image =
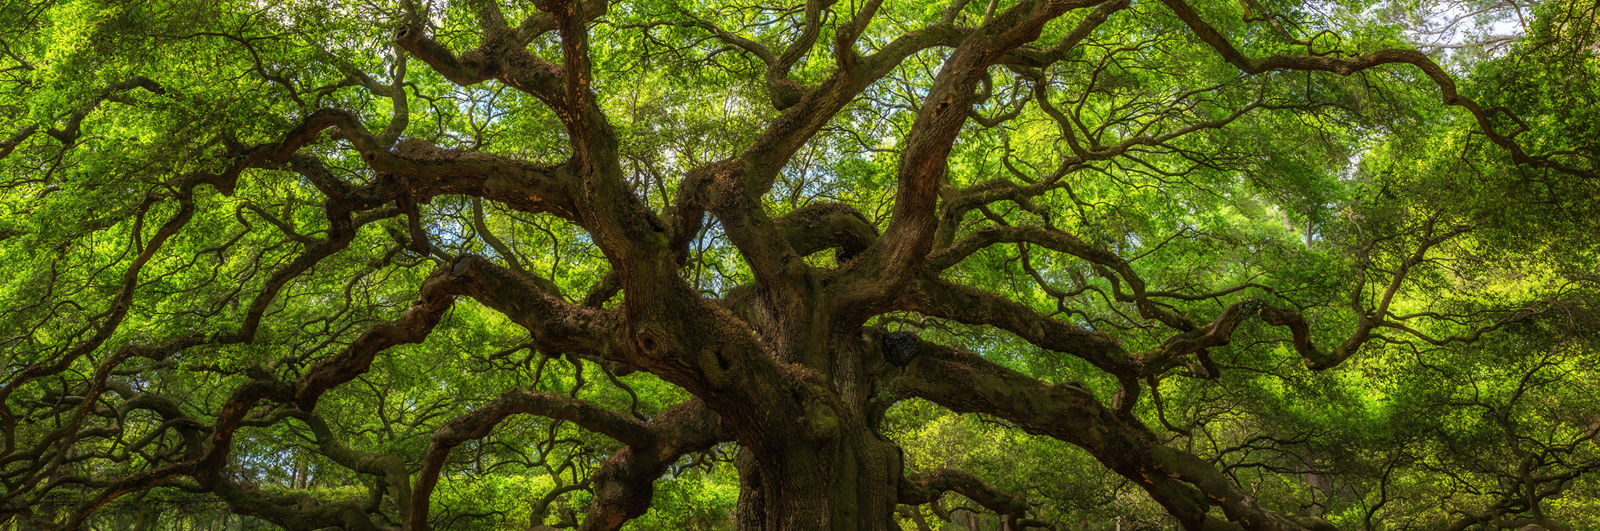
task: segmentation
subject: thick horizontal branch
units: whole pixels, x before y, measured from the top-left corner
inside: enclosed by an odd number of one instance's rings
[[[346,110],[323,109],[310,115],[278,143],[252,150],[247,157],[287,163],[296,150],[315,139],[322,130],[335,126],[361,155],[362,159],[374,170],[394,176],[400,186],[380,187],[389,193],[373,194],[368,201],[388,202],[402,193],[411,195],[422,203],[437,195],[458,194],[491,199],[523,212],[536,213],[547,212],[569,220],[576,220],[577,206],[570,193],[576,178],[569,175],[567,166],[539,166],[512,159],[474,152],[464,153],[439,148],[419,140],[401,141],[392,151],[384,148],[379,139],[367,132],[358,119]]]
[[[604,357],[614,355],[630,349],[629,342],[619,340],[621,322],[613,312],[572,304],[555,295],[541,290],[537,282],[477,256],[464,255],[454,260],[440,287],[453,294],[472,297],[480,303],[505,315],[513,322],[527,329],[544,353],[553,354],[570,352]]]
[[[878,234],[876,229],[859,211],[847,205],[834,203],[824,203],[803,207],[775,220],[774,224],[793,250],[800,256],[808,256],[822,250],[831,248],[837,249],[837,262],[843,263],[853,258],[877,240]]]
[[[1026,306],[996,294],[950,283],[931,275],[924,275],[911,293],[905,294],[904,308],[928,315],[976,325],[989,325],[1011,333],[1041,348],[1078,357],[1111,374],[1134,379],[1140,372],[1137,364],[1116,341],[1102,333],[1090,331],[1039,313]]]

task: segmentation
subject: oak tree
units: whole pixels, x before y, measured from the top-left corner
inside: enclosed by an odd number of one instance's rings
[[[1455,7],[1255,0],[725,1],[487,0],[321,2],[18,0],[0,5],[0,210],[1,298],[0,525],[61,529],[180,526],[156,500],[199,500],[285,529],[622,528],[670,499],[659,486],[697,470],[728,470],[738,492],[730,512],[694,516],[706,527],[729,518],[741,530],[927,528],[959,494],[970,522],[991,514],[1006,529],[1068,526],[1062,506],[1007,472],[940,468],[910,453],[985,442],[914,440],[916,414],[959,415],[1080,452],[1108,485],[1131,487],[1181,529],[1316,530],[1390,526],[1565,525],[1558,501],[1598,466],[1591,304],[1596,203],[1594,6],[1576,2]],[[1510,37],[1421,41],[1404,17],[1480,16],[1490,8],[1523,26]],[[517,509],[474,510],[473,498],[516,498]]]

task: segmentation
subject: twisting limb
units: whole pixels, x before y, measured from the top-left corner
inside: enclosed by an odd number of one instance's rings
[[[288,411],[288,415],[304,422],[311,430],[319,451],[325,456],[342,466],[361,473],[377,476],[383,479],[400,515],[409,514],[409,509],[411,485],[409,469],[403,459],[393,454],[364,452],[347,447],[339,442],[325,420],[318,414],[301,410]]]
[[[408,530],[421,531],[428,529],[429,500],[452,448],[464,442],[484,438],[504,419],[515,414],[530,414],[570,421],[586,429],[604,434],[630,445],[647,445],[653,442],[655,434],[644,424],[629,417],[578,399],[525,390],[504,392],[496,399],[466,415],[449,421],[435,431],[432,442],[423,458],[423,464],[411,494]]]
[[[915,276],[923,258],[931,249],[937,227],[936,202],[949,170],[948,157],[952,146],[968,116],[976,97],[975,90],[988,68],[1003,55],[1037,38],[1044,24],[1071,10],[1095,5],[1099,2],[1037,2],[1023,1],[986,23],[966,39],[945,62],[927,95],[908,136],[897,173],[898,184],[891,221],[878,245],[868,252],[857,267],[880,273],[870,276],[890,292]]]
[[[1019,518],[1029,507],[1023,498],[994,489],[976,477],[961,471],[942,469],[924,473],[916,474],[903,480],[899,492],[899,502],[908,505],[920,505],[931,502],[947,491],[954,491],[986,508],[998,514]]]
[[[300,380],[294,402],[300,411],[313,411],[319,398],[327,391],[351,380],[368,370],[377,354],[397,345],[419,343],[427,337],[455,300],[449,290],[451,281],[446,274],[436,274],[423,283],[418,300],[409,307],[401,317],[391,322],[373,326],[364,332],[342,352],[311,366]]]
[[[31,450],[18,453],[10,451],[14,446],[15,418],[8,418],[5,427],[8,441],[8,451],[0,455],[0,465],[9,466],[18,463],[26,463],[20,469],[8,472],[3,476],[7,491],[0,498],[0,505],[8,505],[15,499],[31,491],[59,468],[69,451],[78,440],[90,436],[106,436],[110,433],[80,429],[89,416],[95,412],[102,394],[117,387],[109,379],[114,369],[127,360],[138,357],[161,361],[185,349],[204,343],[204,336],[197,333],[174,337],[154,345],[128,344],[117,350],[100,363],[69,418],[58,427],[40,436]],[[186,436],[185,455],[195,455],[200,451],[195,440]],[[52,488],[54,484],[45,486],[39,497]],[[129,401],[129,407],[140,405]]]
[[[783,113],[766,127],[763,134],[737,158],[713,163],[691,171],[679,188],[678,197],[669,213],[668,226],[676,229],[672,236],[675,249],[686,245],[703,224],[702,217],[708,211],[718,216],[732,241],[750,266],[759,283],[773,289],[785,285],[777,279],[798,259],[774,241],[783,241],[774,231],[771,220],[761,208],[753,208],[772,187],[782,169],[794,155],[859,94],[917,52],[937,46],[954,46],[973,34],[973,30],[957,27],[946,22],[908,33],[894,40],[869,56],[840,61],[838,70],[815,86],[802,88],[792,83],[780,83],[782,101],[793,99],[793,103],[783,107]],[[779,59],[768,51],[756,54],[769,65],[780,65]],[[720,31],[719,36],[737,44],[743,39]],[[861,13],[863,25],[870,16],[869,8]],[[804,90],[797,96],[789,95],[792,90]],[[751,49],[765,51],[764,47],[755,44]]]
[[[548,103],[561,101],[564,90],[559,67],[526,51],[527,41],[559,26],[559,19],[550,13],[541,13],[525,22],[526,32],[520,25],[517,31],[508,28],[496,2],[479,2],[482,33],[478,48],[457,55],[425,33],[427,14],[414,11],[415,3],[410,6],[404,22],[394,35],[397,45],[423,61],[448,80],[462,86],[474,85],[489,79],[498,79],[513,87],[533,94]],[[602,5],[606,2],[588,2]]]
[[[730,440],[732,436],[721,423],[720,418],[697,399],[671,407],[647,424],[655,435],[654,443],[646,446],[629,446],[612,455],[593,476],[595,498],[588,510],[580,531],[615,531],[628,521],[648,512],[653,494],[653,481],[685,455],[706,451],[719,442]]]
[[[453,296],[446,291],[449,276],[440,272],[425,282],[418,300],[397,320],[371,327],[340,354],[314,365],[296,382],[282,381],[266,371],[257,371],[255,378],[237,387],[217,413],[209,446],[202,456],[187,452],[185,461],[142,473],[103,488],[96,497],[80,505],[67,522],[68,529],[79,525],[96,509],[121,496],[153,487],[170,478],[186,475],[194,478],[200,486],[224,499],[238,512],[262,518],[292,529],[325,527],[339,525],[360,529],[374,529],[358,502],[339,502],[317,505],[305,510],[292,508],[304,505],[305,499],[267,496],[220,475],[232,452],[235,432],[242,426],[268,425],[290,416],[307,416],[314,409],[316,400],[324,392],[365,372],[378,352],[394,345],[421,341],[450,305]],[[334,458],[352,462],[368,472],[378,472],[390,477],[390,481],[407,481],[405,473],[379,457],[366,456],[350,451],[336,452]],[[280,409],[277,414],[261,419],[246,418],[262,400],[297,405],[296,409]],[[314,432],[317,421],[310,420]]]
[[[148,242],[141,241],[145,212],[158,201],[156,197],[147,197],[141,204],[132,227],[133,239],[138,253],[123,273],[119,290],[107,309],[94,317],[100,320],[92,335],[69,348],[64,348],[53,364],[35,363],[24,368],[11,378],[0,391],[0,429],[6,430],[6,444],[0,459],[13,451],[14,417],[10,410],[10,396],[21,386],[38,379],[65,371],[78,359],[98,349],[120,326],[131,308],[142,270],[155,256],[158,251],[191,220],[196,209],[193,198],[195,183],[200,179],[192,177],[183,180],[178,191],[179,210],[152,235]]]

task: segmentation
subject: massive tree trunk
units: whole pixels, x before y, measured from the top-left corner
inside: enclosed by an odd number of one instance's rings
[[[860,361],[872,358],[861,354],[876,347],[857,334],[834,334],[832,338],[813,337],[813,342],[827,344],[829,356],[835,363],[827,380],[818,381],[815,395],[794,396],[789,403],[761,405],[760,409],[774,414],[763,415],[751,429],[752,439],[740,439],[741,449],[737,462],[741,477],[740,529],[777,531],[822,529],[872,531],[898,528],[891,518],[899,502],[899,488],[903,471],[899,448],[879,434],[877,428],[886,402],[873,400],[874,383]]]
[[[742,530],[803,530],[828,529],[860,531],[898,529],[892,518],[897,503],[901,470],[898,448],[880,438],[865,424],[840,422],[827,436],[818,434],[768,441],[759,449],[743,449],[739,458],[741,485],[738,519]]]

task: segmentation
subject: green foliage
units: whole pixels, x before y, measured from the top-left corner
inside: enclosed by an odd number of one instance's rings
[[[1600,349],[1594,273],[1600,266],[1600,190],[1592,176],[1600,153],[1600,35],[1594,2],[1547,0],[1526,9],[1525,35],[1504,48],[1456,57],[1460,92],[1478,102],[1500,135],[1571,172],[1520,164],[1465,111],[1440,105],[1438,85],[1413,69],[1371,69],[1344,76],[1289,70],[1244,76],[1160,2],[1134,2],[1049,66],[993,65],[949,156],[942,206],[954,240],[985,226],[1050,228],[1125,259],[1158,306],[1204,326],[1235,303],[1291,308],[1306,317],[1315,346],[1330,352],[1367,322],[1385,321],[1339,368],[1311,373],[1284,328],[1254,316],[1241,321],[1236,337],[1131,385],[1139,394],[1127,413],[1168,447],[1197,455],[1273,511],[1320,517],[1343,529],[1440,528],[1504,504],[1494,518],[1548,515],[1574,529],[1599,528]],[[330,191],[299,162],[250,162],[230,189],[182,184],[242,164],[251,147],[277,142],[320,108],[349,110],[373,134],[400,123],[403,142],[552,166],[575,156],[562,117],[546,102],[498,81],[461,87],[394,45],[394,30],[406,21],[407,3],[62,0],[0,4],[0,139],[35,126],[0,158],[0,353],[7,378],[0,528],[64,519],[98,488],[187,458],[179,426],[209,440],[234,392],[251,381],[295,380],[410,310],[427,278],[468,254],[550,282],[552,299],[575,306],[602,288],[614,261],[582,226],[475,197],[443,194],[403,214],[404,197],[362,213],[343,249],[307,259],[342,229],[330,217]],[[688,390],[611,359],[549,348],[504,313],[462,295],[421,342],[383,349],[358,376],[321,396],[314,414],[286,402],[251,404],[220,474],[258,497],[313,507],[345,503],[389,526],[401,508],[382,475],[342,465],[328,446],[391,458],[415,475],[444,426],[517,389],[571,397],[644,421],[692,398]],[[638,202],[666,218],[690,172],[743,154],[783,112],[771,107],[764,63],[706,30],[714,24],[778,51],[793,39],[801,10],[737,2],[617,2],[588,28],[594,93],[613,130],[626,181]],[[1141,488],[1082,449],[990,415],[959,414],[916,398],[889,406],[876,430],[902,448],[907,473],[958,468],[1029,501],[1029,517],[1060,525],[1161,529],[1174,522]],[[429,504],[434,529],[524,529],[582,515],[595,496],[587,483],[624,444],[566,421],[524,414],[452,449]],[[889,226],[908,136],[951,49],[936,46],[912,55],[848,103],[782,167],[770,192],[750,201],[766,222],[810,205],[847,203],[880,232]],[[1042,316],[1110,337],[1135,360],[1172,342],[1175,332],[1134,303],[1124,274],[1037,244],[993,244],[933,276],[1004,297]],[[1343,58],[1407,44],[1414,2],[1272,2],[1197,4],[1247,57],[1299,54]],[[1130,383],[1069,352],[1054,352],[996,327],[896,310],[866,323],[965,351],[1050,385],[1081,387],[1109,403]],[[651,508],[624,529],[731,530],[741,486],[730,443],[680,458],[655,485]],[[199,494],[213,488],[176,474],[132,499],[109,500],[87,526],[256,527],[240,501]],[[756,275],[725,227],[710,217],[676,270],[695,293],[723,302],[746,294]],[[887,1],[855,47],[867,55],[947,16],[944,2]],[[366,164],[349,136],[328,131],[300,149],[351,189],[397,179]],[[457,53],[480,46],[474,2],[427,2],[429,34]],[[826,83],[837,69],[829,48],[850,8],[839,3],[788,80],[802,87]],[[18,456],[82,425],[115,428],[115,435],[75,438],[48,468]],[[116,360],[120,346],[147,347],[192,333],[207,341],[152,359]],[[1083,9],[1044,26],[1037,48],[1059,41],[1088,16]],[[1008,187],[1027,190],[955,212],[960,194]],[[560,62],[560,38],[546,34],[526,44],[529,56]],[[988,18],[982,1],[950,13],[952,27],[973,28]],[[844,264],[825,253],[805,257],[821,286]],[[916,514],[935,521],[969,500],[950,494]],[[125,404],[152,395],[168,400],[183,419]],[[192,215],[146,262],[140,257],[170,222]],[[539,14],[535,2],[502,2],[506,21]],[[260,321],[248,343],[218,341]],[[1126,151],[1068,165],[1075,152]],[[436,252],[417,253],[413,229],[426,234]],[[161,88],[107,89],[143,77]],[[62,369],[35,380],[21,375],[59,362]],[[621,308],[626,292],[591,309]]]

